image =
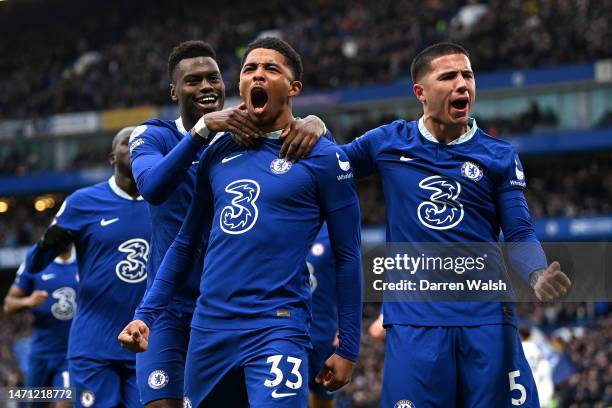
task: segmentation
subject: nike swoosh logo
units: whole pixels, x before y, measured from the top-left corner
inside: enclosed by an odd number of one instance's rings
[[[241,156],[243,154],[239,154],[231,157],[226,157],[222,159],[222,164],[224,164],[236,158]]]
[[[404,161],[405,162],[414,160],[414,158],[411,158],[403,155],[400,157],[400,161]]]
[[[199,161],[192,161],[192,165],[196,165],[199,164]]]
[[[45,281],[46,281],[55,277],[55,274],[42,274],[41,277],[42,280]]]
[[[111,224],[119,220],[119,218],[115,218],[107,220],[103,219],[100,222],[101,227],[102,226],[106,226]]]
[[[278,393],[276,389],[271,393],[271,395],[272,397],[276,399],[276,398],[280,398],[292,396],[297,395],[297,393]]]

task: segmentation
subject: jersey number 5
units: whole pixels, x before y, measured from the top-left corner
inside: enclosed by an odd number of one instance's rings
[[[518,390],[521,396],[517,399],[511,397],[511,402],[513,406],[519,406],[523,405],[526,399],[527,395],[526,389],[522,384],[516,383],[515,379],[520,376],[520,370],[516,370],[508,373],[509,376],[510,391]]]

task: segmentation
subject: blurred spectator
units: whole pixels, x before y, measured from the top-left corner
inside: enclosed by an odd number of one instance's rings
[[[527,133],[536,130],[556,129],[558,124],[558,117],[553,111],[547,110],[543,112],[535,101],[531,101],[529,107],[524,111],[510,117],[477,118],[477,122],[479,127],[492,136],[496,137],[502,135],[506,135],[516,133]]]
[[[0,214],[0,248],[30,245],[39,240],[49,225],[63,200],[63,196],[58,196],[54,207],[40,212],[34,209],[34,198],[30,197],[26,198],[21,198],[13,202],[8,212]]]
[[[563,160],[539,165],[535,163],[525,164],[528,186],[526,193],[527,200],[533,217],[551,216],[586,216],[600,214],[612,214],[612,161],[609,156],[593,156],[586,160],[577,161]]]

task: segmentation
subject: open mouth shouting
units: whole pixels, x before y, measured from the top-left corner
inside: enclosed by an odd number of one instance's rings
[[[466,116],[469,114],[469,98],[466,96],[461,96],[456,98],[450,102],[451,114],[453,117],[457,117]]]
[[[251,90],[250,95],[251,108],[252,112],[256,115],[262,115],[266,108],[268,101],[268,95],[266,89],[262,87],[258,86],[254,86]]]

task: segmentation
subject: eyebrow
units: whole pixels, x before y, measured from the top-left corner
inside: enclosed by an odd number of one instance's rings
[[[451,74],[455,74],[459,71],[453,70],[448,70],[450,71],[446,71],[439,74],[438,77],[441,77],[446,76]],[[473,71],[469,69],[465,69],[467,70],[461,70],[460,72],[461,74],[465,74],[468,73],[473,75]]]
[[[248,62],[250,63],[246,63],[243,65],[243,69],[246,67],[251,67],[259,65],[263,65],[265,67],[280,67],[280,64],[279,64],[275,62],[260,62],[262,63],[254,62]]]

